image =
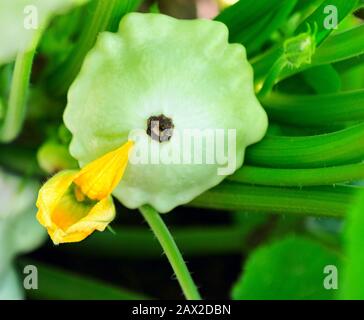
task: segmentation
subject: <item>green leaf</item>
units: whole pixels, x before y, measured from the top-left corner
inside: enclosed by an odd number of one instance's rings
[[[273,119],[288,124],[293,124],[297,126],[308,126],[329,127],[336,124],[340,124],[348,122],[356,122],[364,120],[364,89],[359,90],[327,94],[305,95],[286,94],[275,92],[262,101],[268,114]],[[321,86],[321,91],[328,87],[330,82],[335,80],[331,79]],[[310,79],[315,82],[317,87],[319,85],[318,80]],[[314,76],[310,73],[305,76]],[[331,90],[335,86],[333,82]]]
[[[356,188],[343,186],[312,188],[288,188],[266,187],[251,186],[238,183],[228,182],[224,182],[216,187],[209,190],[193,200],[188,205],[194,207],[224,210],[237,211],[269,213],[320,216],[343,217],[346,213],[352,202]]]
[[[272,11],[272,9],[281,2],[278,0],[262,0],[258,1],[254,0],[242,0],[229,7],[220,13],[215,19],[216,20],[224,23],[228,27],[229,31],[229,40],[233,42],[238,40],[242,34],[247,33],[246,26],[253,25],[268,13]]]
[[[316,10],[318,6],[322,4],[324,0],[311,0],[307,1],[298,1],[298,2],[296,6],[295,11],[306,13],[307,17],[309,14],[307,13],[311,13]]]
[[[68,89],[70,85],[79,72],[84,59],[87,53],[93,46],[100,32],[107,30],[108,27],[114,27],[115,16],[119,14],[120,7],[127,8],[127,4],[125,7],[119,0],[97,0],[90,3],[85,20],[86,22],[80,32],[79,39],[66,59],[54,70],[52,70],[52,74],[48,80],[49,91],[58,96],[64,94]]]
[[[5,115],[5,106],[3,101],[0,95],[0,122],[2,121]]]
[[[327,38],[334,29],[326,28],[326,24],[325,22],[329,15],[325,9],[329,6],[336,7],[338,16],[338,22],[342,21],[345,17],[351,13],[357,7],[359,0],[326,0],[304,21],[303,21],[296,31],[296,34],[298,34],[306,31],[308,24],[312,26],[316,24],[318,28],[316,39],[318,45]]]
[[[324,284],[324,280],[327,275],[324,272],[325,267],[331,265],[338,267],[340,263],[339,257],[321,245],[305,238],[291,236],[287,238],[260,248],[253,252],[244,266],[244,270],[242,275],[234,287],[232,293],[233,299],[241,300],[260,299],[264,300],[269,299],[332,299],[335,291],[325,289]]]
[[[323,43],[321,42],[328,37],[333,30],[325,28],[323,22],[327,15],[324,12],[324,8],[328,5],[335,5],[338,9],[338,22],[341,22],[355,7],[357,0],[337,0],[333,1],[329,0],[325,0],[322,5],[317,8],[314,13],[305,20],[296,31],[296,34],[302,33],[307,31],[307,23],[312,27],[316,24],[318,28],[318,33],[316,39],[318,48],[312,59],[312,65],[325,64],[340,60],[343,60],[362,53],[363,47],[360,40],[363,34],[360,29],[355,28],[335,35]],[[259,82],[282,54],[282,46],[277,46],[257,57],[251,61],[255,72],[255,79]],[[285,78],[302,70],[300,69],[286,69],[281,73],[281,78]],[[341,38],[341,42],[332,39],[337,37]],[[360,41],[353,41],[354,36]],[[309,67],[305,65],[302,69]]]
[[[312,58],[312,63],[309,65],[304,65],[300,68],[295,70],[293,69],[285,69],[280,76],[283,79],[294,74],[306,69],[313,67],[327,64],[338,63],[343,67],[339,68],[335,68],[339,71],[349,69],[351,65],[356,66],[363,63],[363,60],[361,56],[364,56],[364,48],[363,44],[364,40],[364,25],[360,25],[331,36],[318,48]],[[259,73],[261,68],[266,66],[261,62],[257,63],[256,68]],[[276,53],[271,51],[268,58],[273,59],[275,54],[279,53],[276,49]],[[268,63],[268,60],[263,63]]]
[[[297,3],[297,0],[271,1],[261,1],[257,2],[244,0],[246,1],[240,1],[222,12],[222,13],[214,19],[225,23],[229,29],[229,41],[241,43],[247,48],[247,53],[252,53],[258,50],[272,34],[276,30],[285,22]]]
[[[246,162],[259,166],[291,168],[304,168],[330,166],[342,164],[355,163],[364,159],[364,122],[338,131],[324,134],[309,136],[298,137],[266,135],[262,141],[248,148],[246,156]]]
[[[242,43],[248,50],[248,47],[252,44],[256,37],[260,36],[261,32],[265,37],[266,33],[264,32],[266,27],[270,22],[274,18],[275,10],[268,12],[262,16],[249,26],[242,26],[240,32],[236,34],[231,34],[230,29],[229,32],[229,40],[232,42]]]
[[[78,39],[79,31],[87,21],[85,21],[85,12],[87,12],[91,6],[91,4],[87,4],[86,6],[76,8],[66,14],[57,16],[52,19],[52,23],[43,32],[43,34],[37,49],[38,54],[46,57],[47,61],[45,65],[45,72],[52,70],[63,61],[65,60],[72,50],[76,39]]]
[[[328,64],[329,65],[324,65],[308,69],[302,73],[305,80],[317,93],[321,94],[328,93],[332,93],[340,91],[341,87],[341,81],[340,77],[338,73],[332,66]]]
[[[364,88],[364,65],[361,65],[361,66],[345,71],[340,74],[342,83],[342,90],[346,91],[355,90],[359,90],[363,88]]]
[[[364,280],[363,276],[364,256],[363,248],[364,248],[364,204],[364,190],[359,195],[353,207],[348,216],[345,234],[346,259],[345,260],[343,283],[339,296],[342,299],[364,299]]]
[[[39,285],[37,290],[29,290],[26,292],[29,298],[36,299],[43,299],[90,300],[135,300],[146,299],[145,295],[138,294],[122,288],[107,284],[107,283],[67,271],[41,263],[37,261],[27,260],[21,260],[19,264],[23,267],[26,265],[33,265],[37,267]]]
[[[239,169],[232,175],[226,178],[229,180],[243,183],[247,183],[256,185],[277,186],[294,186],[298,187],[307,186],[315,186],[332,185],[336,183],[342,183],[354,181],[358,181],[364,178],[364,162],[358,162],[360,163],[346,165],[320,168],[292,169],[269,168],[257,167],[246,165]]]
[[[363,25],[357,26],[343,32],[338,33],[327,39],[318,50],[316,54],[313,59],[313,63],[317,65],[328,63],[332,63],[352,58],[364,53],[364,23]]]
[[[362,54],[355,57],[342,61],[339,62],[334,64],[335,69],[338,70],[339,73],[344,72],[355,69],[356,68],[364,66],[364,54]]]
[[[251,39],[250,42],[245,43],[248,53],[255,52],[268,40],[273,33],[275,31],[283,25],[287,21],[288,17],[294,8],[294,7],[298,0],[285,0],[280,3],[275,11],[271,16],[267,15],[268,19],[269,19],[267,24],[264,24],[263,28],[259,30],[258,34],[254,35],[254,38]],[[248,30],[247,33],[251,30]]]

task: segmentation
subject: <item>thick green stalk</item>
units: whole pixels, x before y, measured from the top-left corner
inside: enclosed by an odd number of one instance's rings
[[[279,136],[268,135],[260,142],[252,146],[247,149],[246,159],[247,163],[255,166],[289,168],[313,168],[339,165],[359,162],[364,160],[364,123],[362,123],[336,132],[312,136],[297,137]]]
[[[276,45],[276,46],[266,51],[250,60],[250,64],[251,63],[254,70],[254,79],[256,83],[260,83],[266,76],[269,71],[273,66],[278,59],[280,59],[283,53],[283,45]]]
[[[37,44],[41,33],[39,30],[35,35],[30,49],[19,53],[16,58],[11,84],[9,99],[5,112],[5,116],[0,128],[0,142],[10,142],[18,136],[22,128],[26,113],[26,104],[32,66]]]
[[[255,167],[246,165],[227,178],[228,180],[237,182],[257,185],[274,186],[291,186],[293,187],[308,186],[333,185],[339,183],[358,181],[364,178],[364,162],[360,163],[333,167],[316,168],[310,169],[283,169],[271,168]]]
[[[148,223],[162,247],[174,271],[184,293],[187,299],[192,300],[200,300],[201,298],[196,286],[194,283],[192,278],[185,263],[181,254],[173,238],[168,229],[164,223],[158,212],[149,206],[144,206],[139,209],[145,219]]]
[[[305,126],[310,125],[328,127],[340,123],[347,122],[364,121],[364,88],[363,90],[351,91],[330,94],[308,95],[293,95],[274,92],[267,96],[262,102],[271,119],[276,120],[281,122],[298,126]]]
[[[223,182],[218,186],[204,193],[192,201],[188,206],[213,209],[234,211],[239,210],[249,212],[255,212],[281,214],[291,214],[313,216],[344,217],[352,202],[358,188],[341,186],[329,187],[294,188],[262,187],[252,186],[231,182]]]
[[[268,73],[266,78],[265,79],[261,89],[258,93],[257,95],[260,100],[267,96],[271,92],[283,69],[286,67],[287,63],[286,59],[282,55],[274,64]]]

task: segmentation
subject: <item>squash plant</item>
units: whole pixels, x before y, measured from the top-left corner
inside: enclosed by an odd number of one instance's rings
[[[0,254],[7,262],[0,270],[0,279],[9,279],[0,289],[0,298],[22,298],[12,263],[15,255],[40,246],[40,230],[32,231],[37,220],[47,231],[53,243],[44,244],[39,251],[17,260],[19,269],[31,264],[38,268],[41,284],[36,291],[26,291],[29,298],[90,299],[176,298],[168,292],[169,279],[147,285],[150,279],[166,275],[163,269],[153,268],[153,260],[164,252],[186,299],[218,297],[238,299],[363,299],[364,280],[359,269],[364,256],[361,250],[364,164],[364,2],[357,0],[242,0],[230,5],[222,1],[211,1],[211,8],[220,8],[213,19],[202,18],[197,2],[189,2],[186,12],[173,1],[109,0],[35,0],[31,5],[22,0],[0,2],[0,28],[8,31],[0,34],[0,147],[1,185],[9,213],[0,215],[0,237],[16,240],[2,243]],[[114,265],[127,257],[146,270],[137,286],[127,275],[123,289],[116,273],[108,277],[99,272],[101,259]],[[18,212],[28,211],[29,232],[24,234],[31,244],[22,250],[22,234],[10,226],[24,225]],[[230,259],[239,267],[235,270],[221,269],[217,281],[213,270]],[[82,262],[92,261],[89,270],[71,264],[75,255]],[[208,257],[212,262],[197,262],[187,266],[183,257],[189,260]],[[154,235],[137,224],[143,217]],[[27,202],[27,207],[19,211],[13,202]],[[39,190],[21,188],[43,182]],[[207,279],[201,286],[199,278],[204,272]],[[62,270],[73,266],[79,274]],[[205,271],[190,276],[195,267]],[[218,282],[217,289],[208,291],[214,281]],[[241,270],[236,257],[244,257]],[[54,264],[53,251],[59,254]]]

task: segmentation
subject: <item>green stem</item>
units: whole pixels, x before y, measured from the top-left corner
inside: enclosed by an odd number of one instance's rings
[[[339,186],[333,187],[314,187],[302,189],[298,188],[259,187],[230,182],[223,182],[218,186],[204,193],[192,201],[188,206],[203,208],[233,211],[239,210],[249,212],[255,212],[281,214],[291,214],[313,216],[344,217],[352,202],[355,197],[355,192],[360,188]]]
[[[250,60],[250,64],[251,63],[254,70],[254,79],[256,83],[260,83],[266,76],[266,75],[273,66],[277,60],[281,57],[284,51],[283,50],[283,45],[278,45],[270,49],[259,55]]]
[[[362,123],[336,132],[312,136],[298,137],[278,136],[268,135],[260,142],[252,146],[247,149],[246,159],[247,163],[257,166],[268,167],[293,168],[313,168],[361,162],[364,158],[364,123]]]
[[[145,219],[148,223],[162,247],[174,271],[183,291],[186,298],[190,300],[200,300],[201,298],[196,286],[194,283],[192,278],[185,263],[181,254],[173,238],[168,229],[164,223],[158,212],[149,206],[144,206],[139,209]]]
[[[3,122],[0,131],[0,142],[10,142],[18,136],[22,128],[26,113],[26,103],[33,61],[36,51],[36,47],[41,33],[39,30],[35,35],[32,43],[30,49],[19,53],[16,58],[15,65],[12,78],[9,98]]]
[[[85,20],[90,22],[85,24],[85,28],[81,34],[79,40],[69,57],[54,73],[54,77],[49,80],[49,90],[54,94],[59,96],[66,92],[77,75],[80,69],[84,59],[89,50],[93,47],[99,33],[105,30],[110,23],[111,18],[112,19],[114,10],[119,10],[118,4],[118,0],[97,0]]]
[[[257,95],[259,99],[262,99],[269,94],[272,90],[272,89],[280,75],[282,71],[286,66],[287,64],[286,59],[282,55],[274,64],[268,73],[268,74],[261,89]]]
[[[242,183],[246,183],[258,185],[273,186],[294,186],[292,187],[309,186],[332,185],[339,183],[358,181],[364,178],[364,162],[355,164],[332,167],[305,169],[288,169],[266,168],[260,167],[244,166],[233,175],[227,178],[228,180]]]
[[[313,125],[318,126],[330,126],[340,123],[352,121],[353,122],[364,121],[364,89],[360,90],[328,94],[310,95],[293,95],[274,92],[261,101],[262,102],[271,119],[290,124],[301,126]]]

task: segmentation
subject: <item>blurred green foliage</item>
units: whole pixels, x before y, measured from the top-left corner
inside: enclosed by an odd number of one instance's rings
[[[254,251],[245,264],[243,272],[241,277],[235,285],[232,294],[233,299],[261,299],[265,300],[293,299],[332,299],[336,290],[324,288],[324,280],[327,275],[324,272],[326,266],[333,266],[338,268],[341,262],[338,255],[318,243],[311,240],[294,236],[292,236],[261,247]]]
[[[226,182],[200,196],[179,212],[166,218],[178,245],[194,270],[200,268],[204,271],[196,274],[196,278],[208,278],[201,288],[206,297],[227,297],[228,287],[236,280],[231,296],[235,299],[364,299],[364,236],[364,194],[355,195],[362,185],[351,185],[363,179],[364,141],[364,36],[363,13],[353,14],[364,2],[356,0],[241,0],[217,14],[215,19],[229,27],[229,41],[244,44],[254,71],[257,94],[271,75],[268,94],[260,100],[271,118],[267,138],[247,150],[246,159],[248,163]],[[197,18],[197,1],[91,0],[70,10],[55,10],[44,16],[47,23],[34,55],[27,56],[25,69],[21,55],[0,65],[0,130],[10,120],[11,140],[0,144],[0,173],[16,173],[25,186],[30,181],[42,182],[56,170],[78,167],[68,150],[72,137],[62,124],[62,115],[67,99],[67,91],[101,31],[116,32],[122,15],[133,10],[159,12],[185,18]],[[26,292],[29,299],[146,299],[146,295],[119,286],[120,271],[115,265],[141,266],[138,275],[138,286],[125,274],[121,285],[158,297],[181,297],[176,289],[168,287],[171,270],[154,264],[163,252],[156,240],[133,214],[118,206],[118,210],[123,213],[122,219],[115,221],[115,235],[108,232],[96,235],[79,244],[57,248],[46,245],[28,259],[20,259],[19,267],[31,263],[39,268],[39,290]],[[311,62],[295,67],[277,68],[277,63],[284,53],[284,42],[306,32],[308,26],[318,28],[315,44],[316,49]],[[13,272],[12,266],[13,252],[15,236],[32,230],[30,221],[0,218],[2,240],[0,253],[6,258],[6,271]],[[328,290],[324,288],[325,268],[328,264],[338,267],[338,290]],[[327,5],[336,6],[340,23],[337,29],[326,29]],[[3,203],[17,195],[14,205],[23,203],[21,189],[12,192],[8,199],[10,184],[4,182],[0,187]],[[20,44],[9,37],[11,46],[0,42],[0,53]],[[109,272],[97,273],[96,263],[108,265]],[[9,272],[14,291],[19,289],[15,275]],[[0,10],[1,22],[9,21],[7,11]],[[20,249],[32,241],[22,242],[20,238],[16,242]],[[33,205],[27,216],[33,223],[34,209]],[[344,222],[346,226],[343,242],[341,226]],[[13,72],[16,64],[21,72]]]

